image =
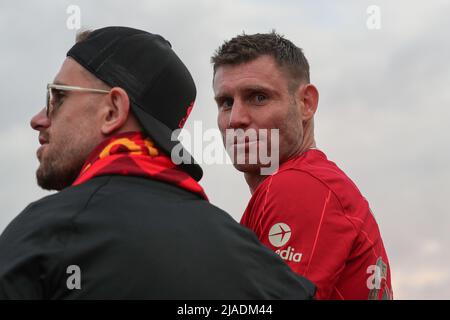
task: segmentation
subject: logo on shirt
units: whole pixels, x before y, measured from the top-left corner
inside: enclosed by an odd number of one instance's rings
[[[287,244],[291,237],[291,229],[288,224],[282,223],[278,223],[273,225],[269,232],[268,238],[270,243],[275,247],[281,248],[275,251],[283,260],[295,262],[297,263],[300,262],[302,255],[301,253],[297,253],[291,246],[282,250],[281,247]]]
[[[269,240],[272,245],[276,247],[281,247],[286,244],[289,240],[291,236],[291,230],[289,226],[287,224],[283,223],[278,223],[274,225],[273,225],[269,232]]]
[[[296,263],[300,262],[302,257],[302,253],[298,253],[293,250],[295,249],[289,246],[288,248],[283,250],[279,249],[275,251],[282,259],[287,261],[296,262]]]

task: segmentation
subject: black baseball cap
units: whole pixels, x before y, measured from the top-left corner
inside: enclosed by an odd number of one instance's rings
[[[87,38],[77,43],[67,52],[67,56],[72,58],[98,78],[110,86],[123,88],[127,93],[131,102],[131,109],[146,133],[163,152],[170,156],[173,148],[177,145],[176,159],[172,158],[177,163],[181,162],[180,167],[199,182],[203,174],[202,170],[190,154],[182,146],[178,139],[172,140],[172,134],[175,129],[182,128],[193,106],[196,96],[196,87],[191,75],[187,68],[173,50],[170,43],[160,35],[154,34],[141,30],[125,27],[114,26],[99,29],[92,31]]]

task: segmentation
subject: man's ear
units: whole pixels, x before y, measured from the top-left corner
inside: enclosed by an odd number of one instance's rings
[[[119,130],[124,127],[127,121],[129,115],[130,109],[130,101],[128,95],[124,89],[118,87],[114,87],[103,101],[102,116],[102,123],[101,130],[103,135],[109,135]]]
[[[301,113],[303,122],[310,120],[314,115],[318,107],[319,95],[317,88],[312,84],[304,84],[299,87],[298,92],[298,97],[301,101],[302,107]]]

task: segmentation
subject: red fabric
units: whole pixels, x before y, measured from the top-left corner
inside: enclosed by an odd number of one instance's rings
[[[275,174],[266,178],[255,191],[241,220],[241,224],[253,230],[264,244],[278,253],[295,272],[306,277],[317,285],[316,299],[392,299],[391,275],[388,260],[376,220],[370,210],[368,203],[351,180],[319,150],[310,150],[283,164]]]
[[[175,165],[170,158],[158,150],[150,139],[146,138],[139,132],[129,132],[119,134],[102,142],[90,155],[84,165],[79,175],[73,184],[75,186],[85,182],[96,176],[116,174],[118,175],[141,176],[170,183],[200,195],[205,199],[208,200],[203,188],[190,176]]]

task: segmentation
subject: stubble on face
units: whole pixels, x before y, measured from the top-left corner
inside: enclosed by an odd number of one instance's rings
[[[89,154],[95,147],[96,143],[90,142],[81,135],[70,136],[68,135],[63,135],[56,137],[49,136],[49,144],[45,146],[40,158],[40,165],[36,172],[37,184],[44,189],[49,190],[61,190],[71,185],[75,180],[79,174],[85,161]]]
[[[241,150],[242,153],[241,158],[245,158],[245,162],[238,162],[238,152],[235,152],[233,159],[233,165],[240,172],[259,175],[262,168],[268,168],[273,166],[274,162],[273,157],[277,157],[276,163],[281,164],[296,156],[300,153],[303,136],[303,128],[299,108],[293,97],[291,103],[287,106],[283,117],[278,114],[272,128],[261,128],[267,132],[264,139],[258,139],[257,147],[249,150]],[[257,162],[250,162],[249,159],[257,159]],[[265,158],[263,162],[261,156]],[[266,162],[270,159],[270,163]],[[277,134],[274,133],[275,129]],[[249,153],[255,153],[252,155]]]

